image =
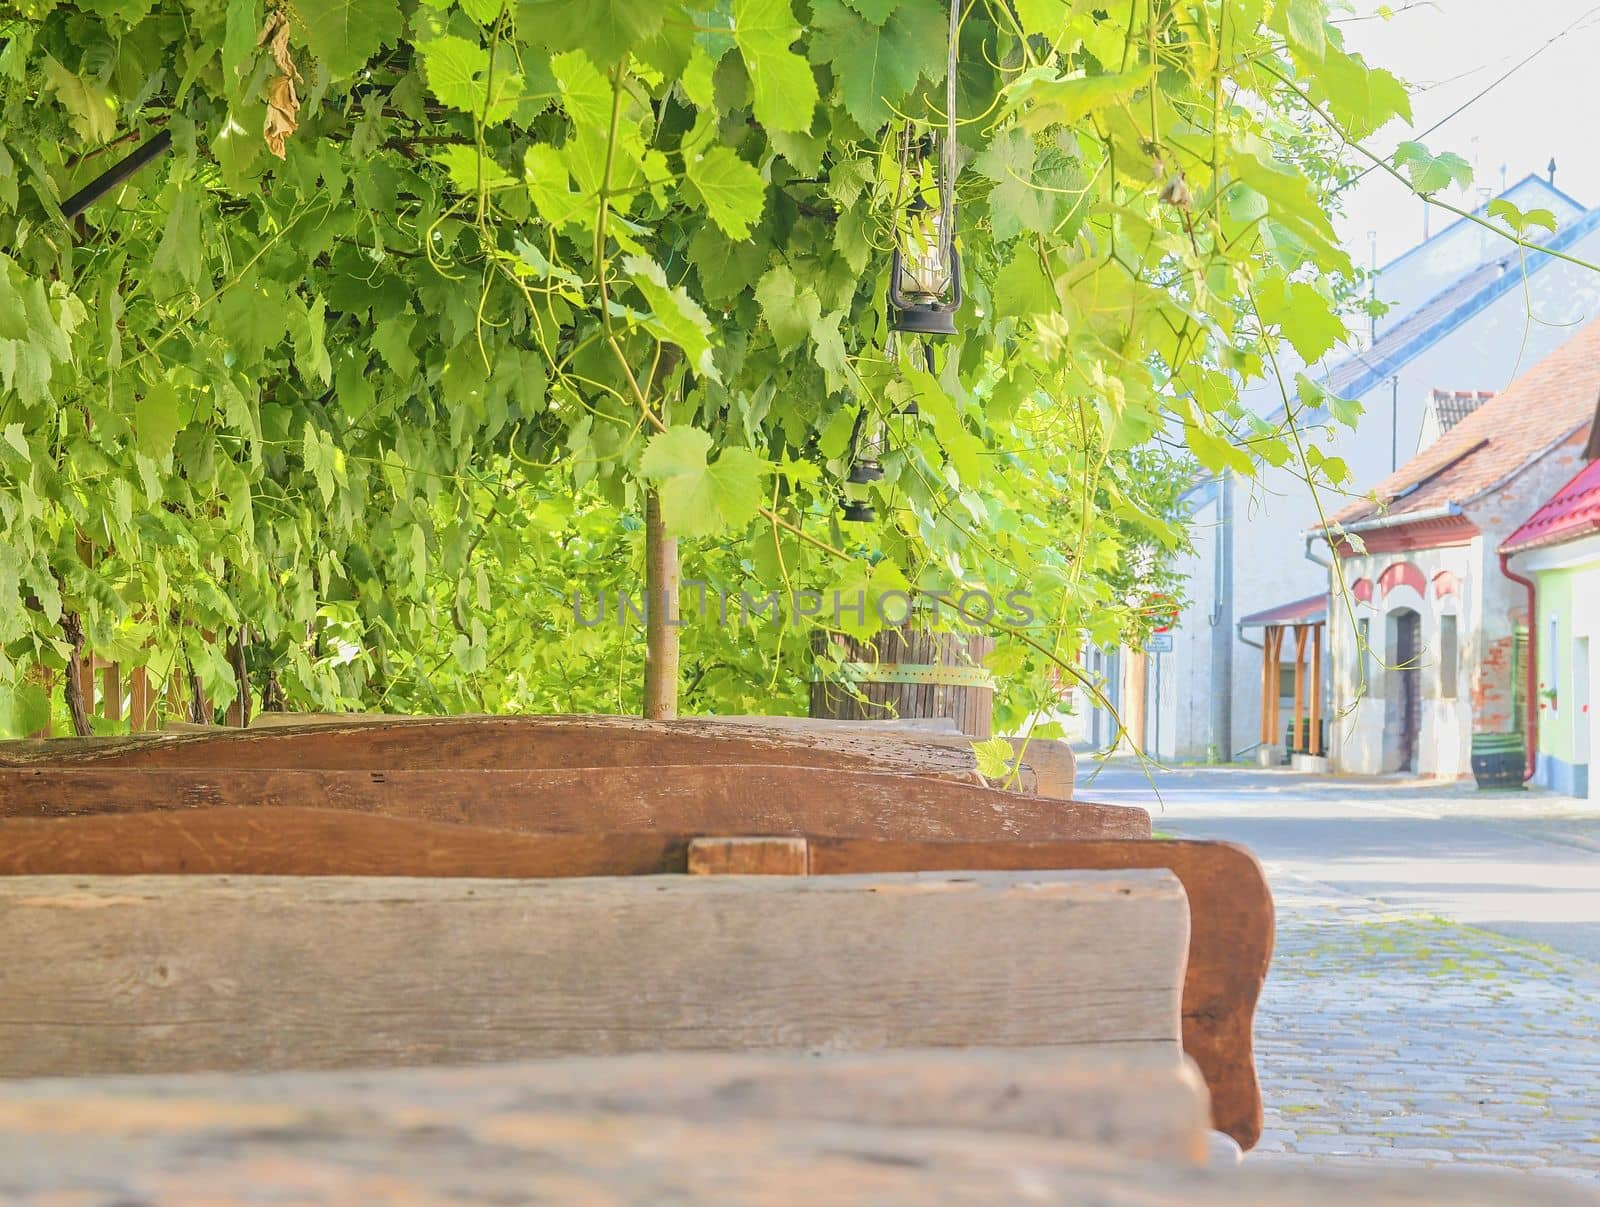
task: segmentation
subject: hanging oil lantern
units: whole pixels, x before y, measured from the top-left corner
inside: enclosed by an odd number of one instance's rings
[[[858,411],[850,439],[848,481],[853,484],[865,484],[880,480],[884,477],[881,461],[884,444],[884,427],[876,418],[868,415],[867,407],[863,405]]]
[[[902,136],[900,152],[900,188],[910,192],[897,232],[888,291],[892,330],[922,336],[950,336],[956,334],[954,316],[963,299],[959,253],[955,245],[956,97],[960,0],[951,0],[945,122],[942,132],[913,140],[908,126]],[[933,205],[925,195],[930,187],[936,195]]]

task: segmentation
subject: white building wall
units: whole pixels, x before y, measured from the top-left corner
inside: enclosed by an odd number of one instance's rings
[[[1493,232],[1464,218],[1439,229],[1431,239],[1383,265],[1379,275],[1381,299],[1391,304],[1390,312],[1378,320],[1379,333],[1421,304],[1434,297],[1465,274],[1495,258],[1516,250]],[[1560,229],[1584,214],[1582,207],[1538,178],[1532,176],[1512,186],[1502,196],[1523,211],[1547,209],[1555,213]],[[1545,233],[1538,229],[1536,237]]]
[[[1335,700],[1330,749],[1334,770],[1360,775],[1397,771],[1398,744],[1393,703],[1399,690],[1389,621],[1396,611],[1410,608],[1421,616],[1421,711],[1417,774],[1450,779],[1471,774],[1471,740],[1473,732],[1507,732],[1513,728],[1515,630],[1527,622],[1526,590],[1503,575],[1497,551],[1501,543],[1571,477],[1581,463],[1582,438],[1555,449],[1463,512],[1480,533],[1467,544],[1453,547],[1373,554],[1345,559],[1342,565],[1348,592],[1335,596],[1330,624]],[[1458,617],[1457,693],[1453,700],[1441,696],[1440,617]],[[1401,584],[1385,592],[1380,584],[1389,567],[1406,563],[1418,569],[1426,585],[1421,593]],[[1371,649],[1367,689],[1362,692],[1359,643],[1353,634],[1361,619],[1368,620]],[[1374,584],[1371,604],[1357,601],[1350,595],[1361,578]],[[1460,580],[1454,595],[1440,593],[1436,577],[1446,571]]]
[[[1327,453],[1342,458],[1351,470],[1350,493],[1322,497],[1321,513],[1331,513],[1368,490],[1416,453],[1428,395],[1433,388],[1501,390],[1600,314],[1600,275],[1563,261],[1551,261],[1528,278],[1526,297],[1519,282],[1396,370],[1397,387],[1385,378],[1358,398],[1366,412],[1356,430],[1331,426],[1306,435]],[[1230,571],[1234,619],[1327,589],[1327,569],[1306,558],[1304,532],[1318,522],[1319,510],[1309,488],[1287,468],[1265,469],[1257,483],[1236,482],[1233,556]],[[1177,758],[1202,758],[1207,752],[1213,683],[1209,618],[1215,605],[1212,550],[1218,510],[1211,504],[1197,512],[1190,530],[1198,552],[1187,562],[1189,606],[1179,617],[1176,642],[1183,668],[1172,689],[1185,694],[1175,702]],[[1232,753],[1241,753],[1258,740],[1261,705],[1259,651],[1236,640],[1232,644]],[[1245,400],[1257,413],[1272,414],[1282,397],[1259,386],[1246,392]],[[1600,260],[1599,229],[1568,249],[1581,259]],[[1326,559],[1327,548],[1319,543],[1313,553]]]
[[[1395,728],[1401,673],[1392,640],[1392,617],[1402,610],[1416,611],[1420,619],[1419,686],[1421,701],[1416,774],[1451,779],[1470,772],[1472,717],[1471,669],[1477,662],[1475,643],[1482,626],[1479,584],[1483,552],[1482,537],[1462,546],[1348,558],[1343,563],[1348,591],[1334,597],[1330,623],[1334,708],[1330,729],[1330,755],[1335,771],[1372,775],[1401,769]],[[1458,633],[1455,697],[1442,695],[1445,677],[1441,659],[1441,620],[1447,616],[1457,617]],[[1389,567],[1405,563],[1417,568],[1423,581],[1423,590],[1399,583],[1386,591],[1379,585]],[[1350,593],[1363,578],[1373,586],[1371,602],[1358,601]],[[1358,633],[1361,620],[1368,623],[1369,649],[1363,653]],[[1440,590],[1439,575],[1448,573],[1457,581],[1454,591]]]

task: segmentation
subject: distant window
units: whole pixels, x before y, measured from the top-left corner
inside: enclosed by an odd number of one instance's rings
[[[1560,633],[1558,616],[1551,615],[1548,622],[1548,642],[1543,660],[1548,670],[1547,697],[1552,715],[1556,715],[1559,710],[1560,672]]]
[[[1457,617],[1445,614],[1440,621],[1440,643],[1439,650],[1440,666],[1439,681],[1440,685],[1439,696],[1445,699],[1455,699],[1457,695],[1458,651],[1458,638]]]

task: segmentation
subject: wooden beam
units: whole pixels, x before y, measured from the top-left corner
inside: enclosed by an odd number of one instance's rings
[[[151,680],[148,669],[141,665],[132,669],[129,674],[130,726],[132,732],[137,733],[154,731],[157,725],[158,711],[157,691]]]
[[[808,840],[803,837],[703,837],[692,839],[688,847],[688,873],[698,875],[804,875],[809,871]]]
[[[1321,709],[1323,690],[1322,651],[1323,623],[1317,623],[1312,630],[1312,662],[1310,707],[1311,755],[1318,756],[1322,755]]]
[[[1270,714],[1270,729],[1269,746],[1276,746],[1281,738],[1280,695],[1281,673],[1281,655],[1284,631],[1280,625],[1268,629],[1271,645],[1271,666],[1269,678]]]
[[[579,768],[556,770],[374,770],[108,769],[93,764],[0,770],[0,817],[52,817],[188,809],[200,806],[249,806],[268,812],[285,807],[329,809],[525,832],[663,831],[681,833],[808,835],[937,839],[1062,839],[1149,838],[1149,815],[1136,807],[1051,801],[933,778],[820,768],[721,765]]]
[[[1304,752],[1305,747],[1303,732],[1304,669],[1307,638],[1307,626],[1298,624],[1294,626],[1295,643],[1293,724],[1290,747],[1293,752]]]
[[[1262,645],[1261,700],[1261,720],[1260,739],[1263,746],[1271,746],[1271,719],[1275,704],[1272,691],[1272,627],[1264,627]]]
[[[1189,1164],[1130,1158],[1099,1144],[971,1127],[905,1127],[782,1119],[698,1119],[579,1105],[477,1112],[454,1081],[448,1093],[385,1109],[321,1109],[316,1101],[236,1105],[226,1084],[210,1098],[162,1099],[122,1106],[86,1088],[84,1107],[5,1112],[0,1150],[14,1197],[24,1203],[204,1203],[211,1207],[252,1207],[265,1202],[327,1207],[372,1201],[490,1207],[542,1197],[550,1201],[615,1204],[913,1203],[930,1207],[1029,1207],[1041,1203],[1163,1207],[1398,1207],[1438,1202],[1460,1207],[1581,1207],[1593,1197],[1555,1178],[1455,1168],[1400,1167],[1377,1161],[1340,1166],[1251,1160],[1238,1169],[1198,1169]]]
[[[100,664],[101,670],[102,713],[107,720],[118,721],[122,720],[122,688],[120,664],[113,662],[104,662]]]
[[[323,1134],[335,1150],[346,1126],[370,1135],[391,1128],[435,1145],[447,1136],[491,1135],[534,1117],[557,1116],[602,1127],[663,1119],[739,1127],[754,1122],[800,1125],[824,1123],[882,1129],[945,1128],[955,1144],[966,1131],[1043,1138],[1067,1148],[1078,1143],[1136,1159],[1195,1164],[1205,1156],[1207,1117],[1204,1086],[1191,1066],[1158,1053],[1033,1048],[850,1054],[673,1053],[560,1059],[454,1070],[425,1069],[214,1076],[192,1075],[0,1083],[0,1146],[29,1135],[47,1146],[77,1144],[92,1155],[106,1142],[133,1151],[161,1136],[192,1153],[226,1147],[223,1137],[235,1128],[288,1136]],[[52,1156],[23,1163],[32,1170],[57,1165]],[[64,1175],[80,1167],[69,1156],[57,1166]],[[529,1185],[549,1185],[548,1173]]]
[[[847,727],[795,727],[690,718],[666,723],[611,716],[545,716],[539,717],[347,718],[337,722],[101,740],[43,747],[22,742],[0,743],[0,766],[24,766],[39,762],[110,767],[229,768],[331,770],[441,770],[457,768],[496,770],[653,766],[667,764],[755,764],[917,774],[968,783],[980,782],[970,740],[924,740],[916,734]],[[173,676],[174,714],[187,719],[191,700],[188,678],[181,670]]]
[[[363,878],[13,877],[0,883],[0,1016],[6,1020],[0,1077],[416,1066],[552,1056],[679,1050],[863,1051],[927,1048],[1130,1045],[1179,1051],[1179,1005],[1190,922],[1182,886],[1169,871],[972,873],[840,877],[638,877],[521,881]]]

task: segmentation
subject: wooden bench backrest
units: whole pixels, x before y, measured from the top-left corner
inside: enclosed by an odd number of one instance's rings
[[[1163,1047],[1178,1060],[1180,996],[1190,923],[1183,889],[1168,871],[947,873],[805,878],[668,876],[519,881],[326,877],[13,877],[0,880],[0,1076],[375,1067],[473,1063],[544,1056],[682,1050],[858,1051],[929,1048],[1128,1045]]]
[[[666,722],[614,716],[539,716],[363,719],[243,730],[216,729],[176,734],[0,743],[0,767],[65,766],[141,768],[355,770],[536,770],[720,763],[898,772],[981,784],[970,742],[929,740],[909,732],[881,733],[844,728],[786,727],[749,722],[688,719]],[[1018,786],[1030,791],[1038,782],[1030,770]]]
[[[534,771],[376,771],[108,768],[94,765],[0,771],[0,819],[60,817],[216,806],[289,806],[334,809],[530,832],[668,831],[682,833],[752,833],[979,840],[1149,837],[1149,815],[1137,808],[1052,801],[940,779],[880,772],[766,765],[630,766]]]
[[[144,873],[415,876],[517,878],[642,875],[686,872],[694,848],[706,867],[708,854],[731,841],[747,857],[749,840],[720,840],[668,832],[525,834],[354,812],[285,806],[273,809],[238,807],[183,809],[47,820],[0,820],[0,875],[130,875]],[[1215,1125],[1248,1149],[1259,1136],[1263,1111],[1251,1044],[1254,1011],[1271,956],[1274,928],[1272,898],[1259,865],[1249,852],[1232,844],[1182,841],[924,842],[811,838],[784,843],[787,855],[764,870],[808,870],[814,874],[973,868],[1002,869],[1075,868],[1084,869],[1167,868],[1177,875],[1189,897],[1192,936],[1183,993],[1183,1043],[1210,1085]],[[729,870],[759,870],[745,861]]]

